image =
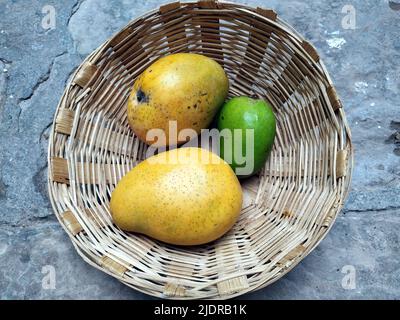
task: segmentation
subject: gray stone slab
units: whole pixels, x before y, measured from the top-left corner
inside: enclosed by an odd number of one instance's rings
[[[371,212],[367,214],[349,213],[340,217],[327,237],[317,248],[286,276],[267,288],[242,296],[247,299],[399,299],[400,275],[399,246],[400,210],[383,212]],[[0,298],[5,299],[54,299],[146,299],[150,297],[127,287],[111,277],[86,264],[76,253],[70,241],[55,219],[51,217],[43,220],[39,219],[25,227],[0,227]],[[48,287],[49,266],[54,269],[54,287]],[[345,277],[349,275],[349,270],[354,270],[354,287],[349,286]]]
[[[59,223],[53,217],[42,220],[37,220],[28,227],[0,227],[0,299],[143,299],[149,297],[133,290],[107,275],[84,262],[76,253],[71,242],[66,234],[60,227]]]

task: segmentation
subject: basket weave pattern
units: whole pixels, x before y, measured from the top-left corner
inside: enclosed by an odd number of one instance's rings
[[[323,63],[313,46],[270,10],[214,1],[201,1],[188,3],[170,3],[135,20],[91,54],[78,69],[66,89],[57,109],[49,144],[49,193],[56,216],[70,237],[77,251],[85,261],[135,289],[154,296],[181,299],[208,298],[228,298],[264,287],[280,278],[292,268],[320,242],[332,225],[347,195],[351,174],[353,154],[349,130],[342,106]],[[117,182],[132,168],[145,157],[146,146],[138,140],[128,126],[126,114],[126,103],[133,82],[152,62],[165,55],[178,52],[194,52],[210,56],[222,65],[230,78],[230,97],[242,95],[264,98],[272,103],[277,119],[277,135],[274,148],[262,172],[242,184],[245,195],[245,204],[239,219],[231,231],[222,238],[208,245],[187,248],[167,245],[141,235],[125,233],[112,223],[109,208],[110,195]]]

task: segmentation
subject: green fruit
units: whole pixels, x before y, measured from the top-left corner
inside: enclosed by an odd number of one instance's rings
[[[226,161],[231,164],[232,168],[239,177],[247,177],[259,171],[264,165],[273,145],[276,132],[276,122],[274,113],[270,104],[262,100],[257,100],[247,97],[235,97],[224,104],[219,114],[218,123],[218,129],[221,133],[220,155]],[[224,129],[231,133],[233,139],[229,140],[224,138]],[[245,129],[253,129],[254,138],[252,143],[250,139],[252,138],[251,132]]]

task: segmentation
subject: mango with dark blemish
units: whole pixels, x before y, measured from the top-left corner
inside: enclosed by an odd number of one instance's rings
[[[122,178],[112,193],[110,207],[114,222],[122,229],[126,231],[141,233],[167,243],[179,245],[199,245],[215,240],[227,232],[235,223],[240,213],[242,206],[242,191],[240,183],[230,166],[223,160],[215,154],[201,148],[179,148],[153,156],[140,163]]]
[[[165,132],[166,142],[157,141],[157,146],[169,145],[169,121],[176,121],[178,134],[182,129],[193,129],[197,135],[203,129],[208,127],[224,101],[228,93],[229,83],[227,76],[223,69],[216,61],[203,55],[188,53],[179,53],[166,56],[156,61],[143,72],[135,82],[128,101],[127,110],[128,120],[131,127],[140,140],[150,144],[156,142],[146,134],[152,129],[161,129]],[[179,145],[189,139],[185,136],[183,141],[177,141]]]

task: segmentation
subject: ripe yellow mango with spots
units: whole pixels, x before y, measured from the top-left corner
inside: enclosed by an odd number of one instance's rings
[[[163,57],[155,62],[144,71],[135,82],[128,100],[127,113],[129,124],[139,139],[149,144],[160,146],[169,145],[170,136],[169,121],[176,121],[178,134],[182,129],[193,129],[198,135],[202,129],[208,127],[224,101],[228,93],[229,83],[227,76],[223,69],[216,61],[203,55],[188,53],[178,53]],[[150,129],[160,129],[164,131],[166,139],[163,141],[146,137]],[[177,143],[182,143],[190,139],[183,137]]]
[[[234,225],[241,211],[243,198],[241,186],[231,167],[223,160],[215,154],[200,148],[179,148],[150,157],[139,164],[121,179],[112,193],[110,207],[114,223],[126,231],[141,233],[164,242],[177,245],[198,245],[212,241],[222,236]]]

